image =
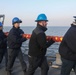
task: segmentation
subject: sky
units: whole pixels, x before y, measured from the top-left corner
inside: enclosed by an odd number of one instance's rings
[[[3,14],[5,15],[4,25],[7,26],[11,26],[12,24],[12,20],[14,17],[18,17],[19,18],[23,21],[21,25],[24,26],[35,26],[36,24],[35,20],[36,20],[38,15],[42,13],[46,14],[48,21],[49,19],[48,26],[70,26],[70,25],[74,20],[73,16],[76,16],[76,0],[0,0],[0,15]]]

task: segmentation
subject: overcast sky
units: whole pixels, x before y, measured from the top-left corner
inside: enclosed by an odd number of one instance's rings
[[[44,13],[46,14],[49,21],[48,24],[48,26],[68,26],[72,23],[74,19],[74,18],[72,17],[76,15],[76,0],[0,0],[0,14],[4,14],[5,15],[5,19],[4,24],[6,26],[10,25],[9,26],[13,25],[12,24],[12,20],[14,17],[18,17],[24,22],[20,25],[25,26],[34,26],[37,24],[34,22],[39,14]]]

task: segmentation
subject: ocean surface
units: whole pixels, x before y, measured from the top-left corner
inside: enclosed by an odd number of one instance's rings
[[[46,35],[55,36],[64,36],[67,31],[70,27],[68,26],[51,26],[47,27],[49,29],[46,31]],[[50,56],[55,57],[56,53],[58,53],[59,45],[61,43],[57,42],[55,43],[48,48],[47,51],[46,56]],[[29,47],[28,49],[29,40],[25,41],[27,42],[23,42],[22,47],[21,46],[22,51],[24,54],[28,54]],[[22,26],[19,28],[23,29],[24,32],[30,34],[32,33],[32,30],[36,27],[34,26]],[[11,28],[11,26],[4,26],[3,31],[5,32],[9,32]]]

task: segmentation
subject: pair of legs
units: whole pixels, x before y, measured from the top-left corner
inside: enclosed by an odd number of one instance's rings
[[[75,64],[73,67],[75,74],[76,75],[76,61]]]
[[[27,75],[34,75],[35,70],[39,67],[41,68],[41,75],[48,75],[49,66],[48,65],[47,60],[45,56],[43,57],[31,57],[33,56],[29,57],[29,66],[28,70]]]
[[[5,66],[7,70],[7,66],[8,58],[7,48],[3,49],[0,49],[0,63],[2,62],[4,55],[5,57]]]
[[[7,71],[11,72],[12,67],[13,67],[14,62],[16,58],[17,56],[20,61],[23,71],[27,71],[26,70],[27,67],[25,62],[24,61],[21,49],[8,49],[8,60]]]
[[[62,58],[61,57],[62,62],[61,73],[61,75],[70,75],[70,73],[72,69],[73,68],[75,72],[76,75],[76,61],[72,61]]]

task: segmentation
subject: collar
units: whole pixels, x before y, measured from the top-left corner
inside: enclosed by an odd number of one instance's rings
[[[38,24],[37,23],[37,27],[44,31],[44,33],[47,29],[47,28],[42,26]]]

